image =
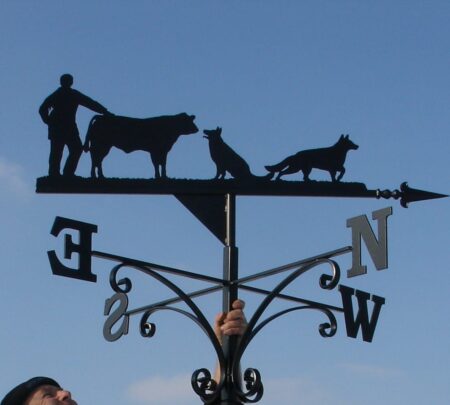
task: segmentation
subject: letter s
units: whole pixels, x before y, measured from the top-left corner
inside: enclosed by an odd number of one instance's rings
[[[126,294],[122,293],[116,293],[110,298],[105,301],[104,315],[108,317],[104,324],[103,331],[103,335],[106,340],[110,342],[116,341],[124,335],[128,334],[129,322],[129,316],[126,312],[128,307],[128,298]],[[122,323],[116,332],[112,332],[113,326],[123,317]],[[119,302],[119,306],[110,314],[111,309],[116,302]]]

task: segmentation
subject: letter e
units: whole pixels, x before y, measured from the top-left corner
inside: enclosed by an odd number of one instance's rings
[[[63,229],[72,229],[79,232],[79,243],[73,243],[71,235],[65,233],[64,252],[64,259],[71,259],[73,253],[78,253],[78,268],[72,268],[65,266],[58,258],[55,251],[48,251],[48,255],[53,274],[92,282],[96,282],[96,275],[91,272],[92,238],[92,234],[97,232],[97,226],[92,224],[61,217],[56,217],[50,233],[56,238]]]

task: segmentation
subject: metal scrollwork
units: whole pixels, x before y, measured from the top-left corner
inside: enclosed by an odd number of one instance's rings
[[[132,283],[130,279],[128,278],[123,278],[119,280],[117,280],[117,274],[119,270],[128,265],[124,263],[120,263],[122,264],[117,265],[111,270],[109,281],[110,279],[110,285],[113,290],[117,293],[122,293],[127,294],[131,291],[132,287]]]
[[[253,368],[247,368],[244,373],[243,378],[245,385],[246,391],[238,393],[239,397],[245,402],[250,403],[255,403],[259,401],[262,397],[264,392],[264,388],[261,377],[260,373],[257,369]]]
[[[217,398],[220,391],[216,382],[212,377],[210,371],[205,368],[201,368],[194,372],[191,378],[191,384],[194,391],[202,400],[206,404],[212,404]]]
[[[304,265],[294,271],[276,286],[267,296],[259,306],[250,320],[247,329],[242,338],[238,347],[233,367],[233,375],[235,382],[239,376],[239,364],[245,350],[251,341],[267,324],[283,315],[294,311],[306,309],[312,309],[317,310],[325,314],[328,318],[328,322],[321,323],[319,326],[319,332],[322,337],[331,337],[336,333],[337,327],[336,319],[332,312],[324,306],[312,305],[313,304],[293,307],[279,312],[269,317],[258,324],[259,319],[270,304],[286,287],[299,277],[308,271],[323,264],[330,265],[332,275],[326,274],[322,274],[319,280],[320,287],[328,290],[334,289],[338,284],[340,279],[340,269],[338,263],[330,259],[319,259]],[[247,391],[237,389],[238,395],[243,402],[258,402],[262,397],[264,390],[260,374],[256,369],[248,369],[244,375],[244,379]]]
[[[322,289],[332,290],[333,289],[338,285],[340,278],[340,268],[337,262],[333,260],[329,259],[328,259],[331,266],[332,271],[332,275],[331,276],[327,274],[322,274],[319,280],[319,284]]]
[[[112,269],[110,275],[110,285],[114,291],[125,296],[132,290],[132,281],[127,277],[118,279],[118,272],[124,267],[136,269],[152,277],[163,284],[175,293],[190,309],[192,313],[178,308],[167,305],[157,305],[148,307],[142,316],[140,322],[140,333],[142,337],[150,338],[154,336],[156,332],[156,325],[149,321],[151,316],[157,311],[168,310],[179,313],[187,317],[196,323],[204,332],[212,343],[216,352],[222,377],[225,373],[224,365],[225,363],[223,352],[219,342],[211,326],[200,310],[188,295],[176,285],[153,269],[149,267],[126,263],[121,263]],[[211,376],[211,374],[205,367],[194,372],[192,379],[192,386],[194,390],[200,397],[205,404],[212,404],[217,398],[224,383],[223,377],[218,385]],[[126,319],[134,313],[141,312],[143,310],[128,310]]]
[[[330,310],[324,308],[320,308],[322,309],[318,309],[328,316],[330,322],[326,322],[319,325],[319,332],[321,336],[325,338],[334,336],[337,330],[337,323],[336,319],[334,315]]]
[[[156,332],[156,325],[153,323],[148,322],[148,318],[149,318],[152,312],[151,311],[147,311],[142,317],[140,323],[140,333],[142,337],[146,337],[149,338],[154,336]]]
[[[254,337],[266,324],[284,314],[295,310],[304,309],[314,309],[319,310],[326,314],[330,321],[330,326],[324,327],[322,329],[328,328],[336,324],[335,318],[327,308],[317,307],[311,305],[291,308],[274,315],[262,322],[257,327],[256,325],[262,315],[272,301],[290,284],[299,277],[308,271],[320,265],[325,264],[331,265],[332,275],[322,274],[320,278],[320,285],[322,288],[330,290],[336,287],[340,278],[340,270],[339,265],[335,261],[328,259],[320,259],[313,262],[300,267],[300,268],[293,272],[277,285],[273,291],[266,297],[257,309],[248,324],[248,327],[242,339],[240,347],[241,348],[240,353],[242,355],[245,349]]]
[[[311,309],[319,311],[325,314],[328,318],[330,322],[325,322],[319,325],[319,332],[322,337],[332,337],[336,333],[337,327],[337,322],[335,317],[331,311],[327,308],[317,307],[310,305],[306,305],[304,306],[299,306],[290,308],[279,312],[269,317],[255,327],[251,335],[251,339],[264,327],[269,323],[285,314],[295,311],[306,309],[312,310]]]
[[[322,265],[328,265],[332,273],[321,274],[319,281],[321,289],[332,290],[338,285],[340,278],[340,269],[338,263],[328,258],[320,258],[291,268],[294,270],[278,284],[271,292],[267,292],[266,296],[249,321],[247,328],[240,340],[234,357],[231,369],[231,375],[226,376],[224,352],[211,326],[200,310],[186,293],[150,266],[139,265],[134,263],[123,262],[112,269],[110,275],[110,283],[112,288],[116,293],[116,299],[121,298],[124,303],[122,307],[127,304],[126,295],[132,288],[132,281],[127,277],[119,278],[118,274],[121,269],[125,267],[141,271],[165,285],[179,297],[178,301],[182,301],[189,307],[190,311],[168,305],[174,301],[168,300],[158,304],[132,310],[123,309],[108,323],[110,329],[120,315],[125,319],[124,328],[128,326],[129,317],[138,313],[143,313],[140,322],[140,332],[143,337],[149,338],[154,336],[156,332],[156,324],[150,321],[151,316],[157,311],[168,310],[182,314],[196,323],[204,332],[212,343],[217,355],[220,372],[220,381],[215,381],[208,369],[204,368],[199,369],[194,372],[191,379],[192,388],[200,398],[204,404],[209,405],[216,403],[223,389],[229,384],[233,385],[237,398],[244,403],[256,403],[262,398],[264,391],[261,375],[256,368],[247,368],[241,376],[240,361],[247,347],[256,334],[269,323],[287,313],[306,309],[320,311],[329,319],[318,326],[321,337],[330,337],[336,334],[337,323],[331,309],[325,305],[304,300],[305,305],[296,306],[283,310],[260,321],[263,314],[267,308],[276,297],[283,297],[282,292],[285,288],[299,277],[309,271]],[[120,336],[111,335],[109,339],[118,338],[128,330],[124,329]]]

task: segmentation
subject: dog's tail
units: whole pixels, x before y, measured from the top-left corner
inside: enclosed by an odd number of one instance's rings
[[[287,158],[285,159],[279,163],[274,165],[269,165],[265,166],[265,169],[270,172],[271,175],[272,173],[272,177],[276,172],[278,172],[284,169],[288,164],[288,159],[290,158]]]
[[[273,178],[274,174],[275,173],[268,173],[265,175],[256,175],[252,174],[251,177],[252,178],[256,180],[271,180]]]

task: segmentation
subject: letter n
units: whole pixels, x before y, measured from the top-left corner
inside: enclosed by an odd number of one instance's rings
[[[348,337],[356,338],[359,330],[361,328],[363,341],[370,342],[372,341],[382,305],[385,304],[385,298],[374,295],[370,295],[369,293],[351,288],[343,285],[339,285],[339,290],[341,294],[342,298],[346,327]],[[354,316],[353,303],[352,298],[354,294],[356,296],[358,304],[358,312],[356,316]],[[372,313],[369,320],[368,308],[367,303],[370,300],[374,303]]]
[[[361,239],[364,240],[366,246],[374,264],[377,270],[387,269],[388,265],[387,244],[387,217],[392,214],[392,207],[388,207],[372,213],[372,219],[377,220],[378,224],[378,240],[374,233],[366,216],[364,215],[352,218],[347,220],[347,227],[352,227],[352,266],[347,272],[347,277],[352,277],[362,275],[367,273],[367,266],[361,264]]]

